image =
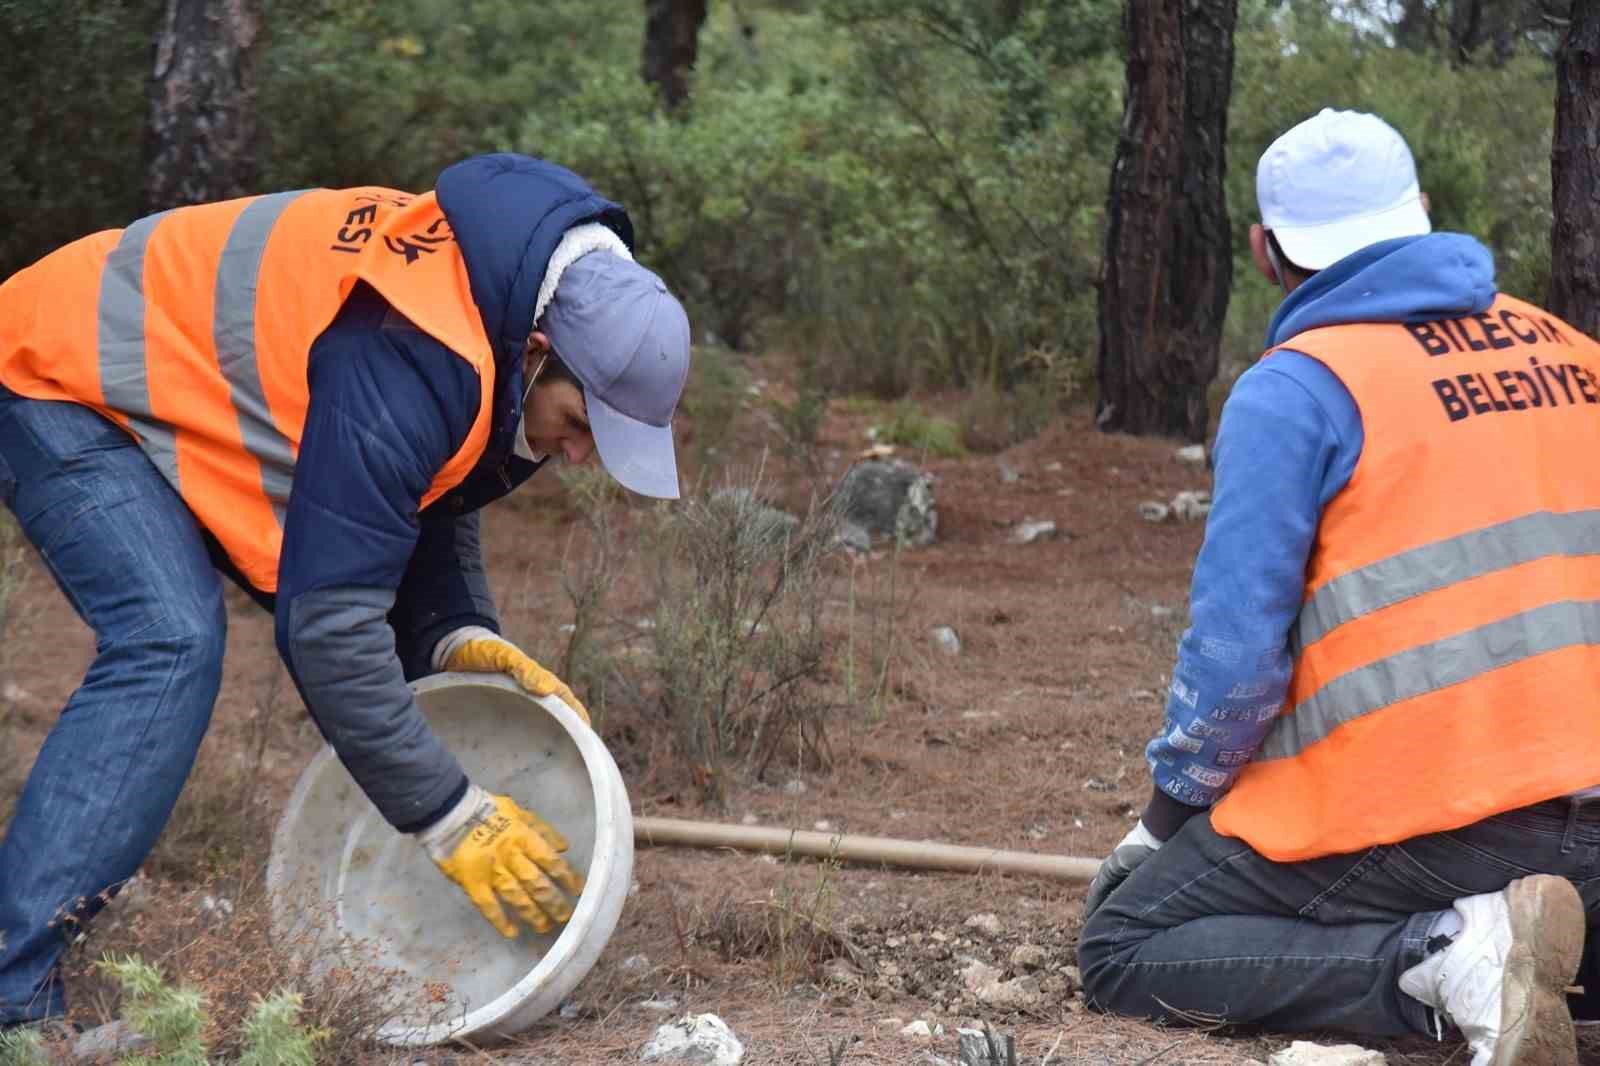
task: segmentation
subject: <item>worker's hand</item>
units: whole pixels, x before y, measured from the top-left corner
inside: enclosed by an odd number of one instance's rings
[[[507,939],[516,939],[519,930],[505,913],[504,903],[536,932],[546,934],[572,917],[573,905],[566,896],[579,897],[584,880],[560,855],[569,845],[555,829],[507,796],[494,796],[472,785],[461,802],[438,823],[417,836],[444,875],[460,886],[484,917]]]
[[[556,696],[573,709],[586,724],[591,724],[588,712],[569,687],[556,676],[512,644],[498,637],[486,636],[468,640],[452,652],[444,664],[446,669],[456,671],[504,673],[514,679],[524,690],[537,697]]]
[[[1103,861],[1089,888],[1083,914],[1085,922],[1127,877],[1160,848],[1162,843],[1145,826],[1141,819],[1114,849],[1110,856]]]

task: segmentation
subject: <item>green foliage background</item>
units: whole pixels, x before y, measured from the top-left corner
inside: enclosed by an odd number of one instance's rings
[[[1121,118],[1121,0],[754,0],[712,4],[689,108],[668,118],[638,75],[644,8],[632,0],[267,0],[260,108],[262,188],[375,183],[426,189],[442,167],[471,152],[512,148],[565,162],[632,210],[644,255],[686,298],[699,334],[739,347],[801,350],[817,387],[895,395],[919,385],[1019,386],[1091,354],[1106,186]],[[1532,46],[1503,66],[1452,67],[1439,53],[1395,48],[1381,19],[1351,15],[1362,5],[1321,0],[1241,0],[1227,185],[1239,257],[1223,362],[1225,379],[1253,358],[1277,295],[1250,269],[1242,238],[1254,215],[1253,162],[1274,135],[1325,105],[1382,113],[1411,141],[1439,228],[1471,231],[1495,249],[1504,288],[1538,302],[1549,283],[1549,155],[1554,85],[1550,59]],[[0,46],[11,59],[11,99],[0,156],[0,277],[85,231],[124,224],[138,213],[144,121],[159,0],[0,0]]]

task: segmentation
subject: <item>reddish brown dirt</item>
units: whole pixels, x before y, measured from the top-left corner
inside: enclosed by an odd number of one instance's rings
[[[856,619],[840,601],[832,626],[888,624],[880,593],[897,565],[889,702],[877,720],[859,705],[837,712],[828,726],[831,769],[787,766],[760,780],[730,774],[727,810],[706,810],[658,726],[636,712],[609,709],[596,720],[629,778],[637,812],[811,828],[819,822],[850,832],[1099,857],[1129,828],[1150,787],[1141,748],[1158,725],[1166,676],[1185,617],[1187,584],[1202,525],[1142,521],[1137,503],[1209,486],[1206,471],[1174,460],[1176,442],[1101,435],[1082,409],[1000,455],[924,460],[937,479],[940,541],[932,547],[858,562]],[[1040,879],[825,867],[725,852],[641,850],[635,865],[637,887],[605,956],[576,996],[577,1016],[543,1026],[494,1055],[529,1062],[592,1063],[632,1061],[657,1024],[672,1017],[640,1006],[642,999],[671,998],[676,1012],[717,1012],[747,1041],[747,1063],[824,1063],[843,1040],[843,1063],[913,1063],[927,1050],[955,1059],[955,1027],[977,1017],[1015,1037],[1019,1063],[1175,1063],[1239,1063],[1263,1060],[1287,1038],[1224,1036],[1156,1028],[1085,1013],[1070,984],[1083,887]],[[241,595],[230,595],[232,626],[225,684],[214,727],[176,824],[155,860],[161,877],[183,881],[260,865],[270,820],[317,741],[287,686],[270,694],[278,668],[269,621]],[[487,554],[508,634],[542,655],[559,655],[558,625],[571,614],[555,566],[576,523],[556,478],[547,478],[489,512]],[[15,767],[25,767],[93,650],[90,636],[36,567],[4,670],[28,695],[11,709]],[[1019,1014],[978,1008],[960,996],[959,958],[976,957],[1012,974],[1011,953],[1025,943],[1044,949],[1045,1002]],[[826,481],[837,480],[874,418],[835,403],[821,435]],[[1394,1063],[1441,1064],[1459,1045],[1378,1042]],[[1023,519],[1053,519],[1062,535],[1030,546],[1007,543],[1009,529]],[[106,921],[85,952],[142,947],[118,922]],[[798,502],[807,484],[773,459],[775,495]],[[964,647],[958,657],[937,652],[927,634],[936,625],[954,626]],[[900,1035],[899,1024],[921,1018],[946,1030],[932,1041]],[[88,1016],[113,1009],[90,982],[78,982]],[[755,454],[764,441],[757,418],[740,435],[741,454]],[[980,912],[998,917],[998,935],[964,924]],[[262,769],[239,781],[254,745],[265,752]],[[932,398],[929,407],[954,411],[959,400]],[[428,1053],[438,1063],[460,1057],[461,1051]],[[806,783],[800,794],[781,787],[795,777]],[[1003,480],[1001,461],[1021,477]]]

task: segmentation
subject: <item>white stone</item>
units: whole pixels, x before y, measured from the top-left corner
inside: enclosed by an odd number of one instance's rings
[[[964,927],[976,929],[991,937],[1000,935],[1001,926],[996,914],[986,912],[970,916],[964,923]]]
[[[625,973],[636,975],[648,972],[651,967],[651,961],[647,955],[641,953],[632,955],[624,959],[620,965],[620,969]]]
[[[1044,471],[1052,473],[1059,472],[1063,469],[1063,464],[1058,461],[1052,461],[1044,466]]]
[[[999,461],[998,466],[1002,483],[1009,484],[1017,482],[1020,479],[1021,473],[1004,461]]]
[[[782,788],[783,792],[790,795],[803,795],[808,791],[808,787],[805,781],[799,778],[794,778],[786,782]]]
[[[1011,964],[1019,969],[1031,971],[1042,968],[1047,960],[1047,953],[1044,948],[1033,944],[1023,944],[1014,949],[1010,957]]]
[[[1178,493],[1171,502],[1171,512],[1178,518],[1185,521],[1194,521],[1208,516],[1211,505],[1211,500],[1209,492],[1186,490]]]
[[[815,831],[822,832],[829,832],[833,828],[830,821],[823,819],[815,821],[813,827]]]
[[[1015,527],[1010,536],[1011,542],[1019,544],[1026,544],[1045,539],[1052,539],[1056,537],[1058,530],[1055,522],[1050,520],[1027,520]]]
[[[1206,450],[1204,444],[1192,444],[1180,448],[1174,453],[1177,460],[1182,463],[1198,465],[1206,463]]]
[[[1043,997],[1036,979],[1032,976],[1024,976],[1005,981],[990,982],[977,990],[976,997],[982,1003],[996,1008],[1018,1010],[1030,1008],[1039,1004]]]
[[[998,982],[1000,975],[1000,971],[994,967],[980,961],[972,961],[961,972],[961,977],[966,990],[975,995],[984,987]]]
[[[1140,517],[1149,522],[1158,523],[1166,521],[1170,513],[1170,509],[1167,504],[1155,501],[1145,501],[1138,504],[1137,509]]]
[[[900,1031],[901,1035],[913,1037],[932,1038],[932,1030],[927,1021],[921,1019],[917,1019],[904,1026]]]
[[[675,1022],[658,1027],[651,1041],[640,1052],[641,1061],[648,1062],[658,1061],[703,1064],[707,1066],[739,1066],[744,1056],[743,1045],[723,1020],[714,1014],[707,1013],[694,1016],[687,1015]]]
[[[1158,619],[1165,619],[1171,617],[1174,613],[1174,608],[1166,605],[1156,604],[1150,607],[1152,617]]]
[[[958,635],[952,627],[945,625],[941,625],[930,629],[930,638],[937,649],[946,654],[952,656],[959,655],[961,651],[961,643]]]
[[[1386,1066],[1386,1058],[1383,1053],[1351,1044],[1326,1046],[1307,1041],[1294,1041],[1289,1048],[1274,1053],[1268,1060],[1270,1066]]]
[[[678,1009],[678,1004],[675,998],[670,996],[660,996],[640,1001],[636,1006],[641,1009],[657,1013],[668,1013]]]
[[[746,813],[741,820],[741,824],[748,826],[759,825],[760,819],[753,813]]]

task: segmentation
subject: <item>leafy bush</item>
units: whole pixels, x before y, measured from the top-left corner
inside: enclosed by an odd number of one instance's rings
[[[902,400],[895,404],[889,422],[880,432],[877,439],[887,443],[904,445],[937,457],[957,457],[964,453],[961,430],[955,422],[931,414],[910,400]]]

